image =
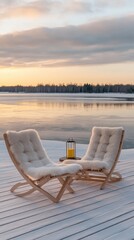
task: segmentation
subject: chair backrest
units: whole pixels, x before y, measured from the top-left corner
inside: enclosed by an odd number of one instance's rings
[[[111,167],[118,158],[121,150],[123,139],[124,133],[124,129],[121,127],[93,127],[90,140],[86,153],[83,157],[82,159],[85,160],[97,160],[104,161],[108,164],[109,168]]]
[[[42,145],[40,138],[36,130],[32,129],[27,129],[29,130],[18,131],[20,132],[12,131],[8,131],[4,134],[4,138],[10,155],[15,165],[20,167],[25,173],[25,169],[26,169],[29,167],[39,167],[44,166],[47,164],[51,163],[51,161],[48,156],[45,150]]]

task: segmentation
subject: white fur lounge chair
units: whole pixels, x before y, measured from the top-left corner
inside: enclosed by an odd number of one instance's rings
[[[78,174],[78,179],[87,180],[92,180],[101,181],[103,182],[100,188],[101,189],[103,189],[105,185],[108,181],[114,182],[115,181],[119,181],[122,177],[118,172],[114,172],[115,167],[121,150],[123,139],[124,133],[124,129],[121,127],[93,127],[91,136],[89,144],[87,150],[85,154],[82,158],[81,160],[65,160],[64,162],[68,164],[73,163],[77,163],[77,162],[82,166],[83,170],[79,173]]]
[[[11,188],[11,192],[14,192],[18,188],[24,185],[30,184],[32,188],[22,193],[16,193],[16,195],[23,196],[31,193],[37,190],[44,194],[51,200],[54,202],[58,202],[61,198],[63,194],[66,189],[70,192],[74,192],[70,185],[74,178],[76,173],[81,169],[82,169],[80,165],[76,164],[70,165],[66,165],[63,163],[55,163],[50,160],[45,150],[42,145],[38,132],[32,129],[28,130],[24,130],[19,132],[13,131],[7,131],[4,135],[4,139],[10,156],[14,164],[19,172],[25,180],[25,182],[21,182],[17,183]],[[42,186],[50,180],[54,179],[57,178],[61,184],[61,187],[56,197],[49,193],[48,191],[44,190]]]

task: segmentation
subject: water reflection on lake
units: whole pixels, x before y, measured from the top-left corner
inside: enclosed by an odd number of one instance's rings
[[[51,94],[0,94],[0,109],[1,113],[0,118],[0,138],[2,139],[3,132],[7,130],[20,130],[28,128],[34,128],[39,131],[40,136],[44,139],[61,140],[66,141],[69,137],[73,137],[77,142],[82,143],[88,143],[92,127],[95,126],[123,126],[125,129],[125,137],[124,148],[134,148],[134,101],[126,101],[125,99],[105,98],[89,98],[88,95],[67,95],[59,94],[60,95]]]

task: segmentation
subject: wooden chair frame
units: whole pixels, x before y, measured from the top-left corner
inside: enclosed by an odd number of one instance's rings
[[[10,190],[12,192],[16,194],[14,195],[21,196],[25,196],[32,193],[37,190],[46,196],[52,201],[56,203],[60,200],[62,196],[66,189],[71,193],[74,193],[74,191],[70,185],[75,177],[77,175],[75,174],[65,174],[57,176],[50,176],[50,175],[40,178],[42,179],[37,180],[33,180],[27,176],[24,172],[20,167],[14,155],[10,149],[10,144],[8,140],[8,137],[6,133],[3,134],[3,135],[6,145],[9,155],[18,171],[22,176],[25,180],[25,182],[20,182],[15,184]],[[52,180],[53,179],[58,179],[61,184],[61,187],[56,197],[51,194],[47,191],[42,188],[48,181]],[[15,190],[24,185],[30,185],[31,187],[31,189],[21,193],[19,193],[16,191]]]
[[[118,172],[114,172],[115,167],[117,163],[121,150],[123,142],[124,134],[124,130],[122,130],[122,133],[119,145],[119,148],[116,156],[112,166],[110,170],[111,171],[105,170],[107,169],[93,170],[89,170],[91,169],[84,170],[84,169],[80,171],[77,175],[76,179],[81,180],[87,180],[92,181],[90,180],[102,182],[101,186],[100,187],[101,190],[104,189],[105,186],[107,182],[116,182],[121,180],[122,178],[121,174]]]

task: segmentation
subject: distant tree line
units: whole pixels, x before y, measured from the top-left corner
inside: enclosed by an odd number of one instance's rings
[[[75,84],[61,85],[56,85],[52,84],[52,85],[47,84],[45,85],[39,84],[36,86],[23,86],[19,85],[15,86],[1,86],[0,88],[0,92],[4,92],[19,93],[19,92],[26,93],[134,93],[134,85],[128,84],[125,85],[121,84],[110,85],[110,84],[101,85],[99,84],[95,85],[89,84],[79,85]]]

